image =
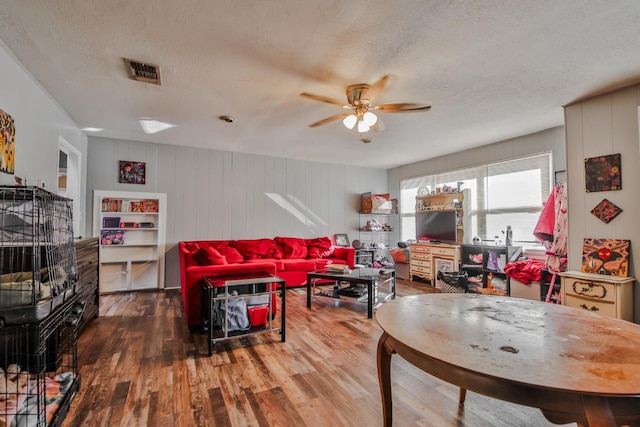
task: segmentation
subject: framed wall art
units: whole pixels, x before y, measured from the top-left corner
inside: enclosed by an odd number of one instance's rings
[[[630,240],[612,239],[605,239],[585,238],[583,244],[582,267],[582,271],[587,273],[626,277],[628,277]]]
[[[120,160],[119,163],[119,183],[138,184],[145,184],[146,180],[146,162],[124,161]]]
[[[585,158],[585,178],[586,192],[611,191],[622,190],[621,175],[621,153],[589,158]]]
[[[436,277],[439,271],[446,272],[450,272],[455,271],[454,265],[454,261],[450,259],[434,258],[434,262],[436,282],[435,284],[436,288],[441,289],[442,287],[442,281]]]
[[[9,174],[14,174],[15,168],[15,159],[14,155],[15,151],[15,124],[13,118],[9,114],[0,109],[0,171]]]
[[[335,236],[336,246],[345,247],[349,247],[350,243],[349,244],[349,239],[347,234],[335,234]]]

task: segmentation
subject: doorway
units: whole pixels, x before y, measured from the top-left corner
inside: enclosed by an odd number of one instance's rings
[[[82,211],[81,208],[81,183],[80,179],[81,163],[81,152],[63,138],[59,136],[59,150],[57,182],[57,194],[70,199],[73,201],[73,228],[75,237],[79,237]]]

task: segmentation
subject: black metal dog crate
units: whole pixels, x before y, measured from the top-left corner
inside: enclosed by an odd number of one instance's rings
[[[78,325],[82,312],[82,303],[78,294],[56,309],[42,321],[17,325],[6,325],[0,329],[0,425],[38,427],[61,425],[68,411],[72,400],[80,386],[77,359],[77,337]]]
[[[0,324],[19,324],[41,321],[56,308],[74,295],[77,276],[75,248],[73,238],[72,201],[38,187],[22,187],[0,186]]]

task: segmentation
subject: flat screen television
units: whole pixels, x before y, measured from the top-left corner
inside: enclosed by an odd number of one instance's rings
[[[416,212],[416,235],[418,241],[426,241],[452,243],[457,242],[457,215],[456,210],[430,210],[432,211]]]

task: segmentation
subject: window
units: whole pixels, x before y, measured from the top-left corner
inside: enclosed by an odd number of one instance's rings
[[[401,182],[400,224],[401,240],[415,239],[415,197],[419,187],[425,187],[430,191],[434,191],[436,187],[447,185],[455,188],[459,186],[465,192],[464,205],[465,241],[470,242],[472,237],[477,236],[486,241],[500,240],[504,244],[504,232],[508,224],[512,227],[514,242],[526,246],[536,244],[533,232],[543,205],[550,193],[552,180],[551,175],[551,155],[547,153],[539,155],[500,162],[427,176],[406,179]]]

